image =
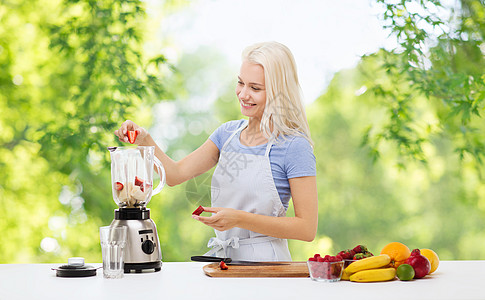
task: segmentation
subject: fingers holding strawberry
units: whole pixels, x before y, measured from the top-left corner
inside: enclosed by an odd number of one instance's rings
[[[118,137],[121,142],[135,144],[143,144],[144,139],[146,138],[148,134],[146,130],[142,127],[138,126],[137,124],[130,120],[126,120],[126,121],[122,123],[121,127],[119,129],[115,130],[114,134]]]
[[[201,222],[215,229],[220,231],[224,231],[232,228],[237,226],[239,218],[239,211],[231,208],[213,207],[203,207],[205,212],[213,213],[211,217],[206,217],[194,214],[191,216],[196,220]]]

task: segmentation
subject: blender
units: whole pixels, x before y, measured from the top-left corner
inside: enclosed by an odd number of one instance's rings
[[[128,228],[124,259],[124,272],[129,273],[133,272],[138,273],[145,271],[160,271],[162,264],[162,256],[156,226],[150,218],[150,210],[146,207],[152,196],[158,194],[162,189],[165,183],[165,171],[161,163],[154,155],[155,146],[139,146],[135,147],[109,147],[111,162],[111,178],[113,198],[119,208],[115,210],[115,217],[110,226],[124,226]],[[154,168],[161,178],[157,187],[153,190],[153,172]]]

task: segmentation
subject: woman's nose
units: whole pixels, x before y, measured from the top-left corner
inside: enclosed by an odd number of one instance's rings
[[[239,92],[238,95],[240,99],[247,100],[249,98],[249,94],[246,88],[247,87],[242,87]]]

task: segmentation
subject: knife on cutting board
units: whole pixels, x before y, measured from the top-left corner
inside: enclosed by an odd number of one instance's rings
[[[228,265],[251,266],[267,266],[284,265],[288,265],[288,263],[284,262],[278,262],[274,261],[270,262],[250,261],[242,260],[233,260],[230,258],[225,258],[209,256],[192,256],[191,259],[192,261],[203,262],[213,262],[218,263],[222,261],[226,263]]]

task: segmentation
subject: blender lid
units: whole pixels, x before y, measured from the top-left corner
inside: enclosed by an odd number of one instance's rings
[[[56,271],[56,277],[83,277],[96,276],[96,272],[97,268],[89,265],[84,265],[84,258],[80,257],[68,258],[68,264],[59,266],[59,268],[51,268]]]

